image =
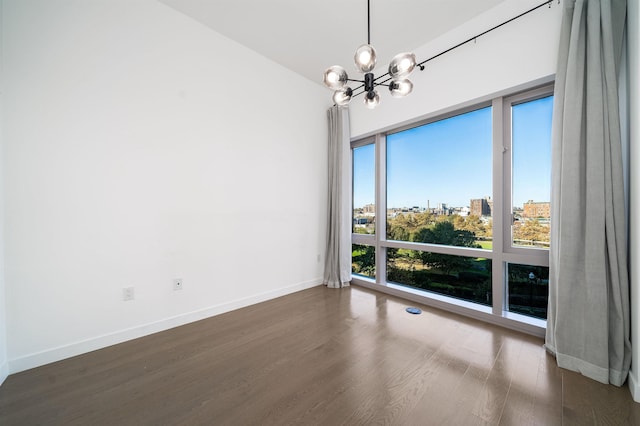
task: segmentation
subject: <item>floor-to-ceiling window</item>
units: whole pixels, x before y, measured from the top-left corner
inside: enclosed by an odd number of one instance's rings
[[[505,153],[504,164],[505,221],[503,221],[503,233],[507,298],[505,302],[506,311],[546,319],[548,292],[548,252],[550,240],[551,150],[551,126],[553,99],[551,95],[543,90],[541,98],[539,91],[533,98],[527,93],[505,99],[504,116],[505,129],[504,140]]]
[[[411,125],[352,142],[353,168],[353,271],[355,279],[418,293],[457,305],[471,306],[487,313],[526,321],[546,319],[550,209],[550,192],[552,87],[544,87],[485,102]]]
[[[491,266],[483,251],[491,249],[491,213],[471,210],[477,200],[491,203],[492,185],[492,107],[487,106],[386,135],[386,240],[404,242],[400,248],[387,248],[386,271],[387,281],[486,305],[491,305]]]
[[[375,176],[375,145],[373,140],[366,140],[352,146],[353,193],[352,208],[352,234],[359,234],[353,239],[352,250],[352,273],[371,278],[375,278],[375,215],[376,211],[375,196],[376,181]]]

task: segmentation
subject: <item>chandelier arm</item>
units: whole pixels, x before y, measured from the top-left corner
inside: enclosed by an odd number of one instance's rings
[[[392,78],[387,76],[389,76],[391,75],[387,72],[379,76],[374,79],[374,82],[376,85],[381,83],[379,83],[378,82],[376,81],[385,77],[388,77],[384,82],[385,82],[392,79]]]
[[[357,93],[353,93],[352,96],[352,98],[354,98],[365,93],[368,93],[363,89],[362,91]],[[364,87],[360,87],[360,88],[356,89],[357,90]],[[355,92],[355,90],[353,91]]]
[[[375,82],[373,83],[377,86],[380,85],[389,87],[387,86],[390,86],[384,83],[386,83],[393,80],[391,77],[388,77],[388,78],[381,82]],[[378,78],[382,78],[384,75],[383,75]],[[389,73],[385,74],[385,75],[389,75],[387,74]]]

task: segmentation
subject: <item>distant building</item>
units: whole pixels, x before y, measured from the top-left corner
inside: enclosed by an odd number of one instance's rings
[[[375,204],[368,204],[362,207],[364,213],[375,213]]]
[[[464,217],[466,217],[470,215],[470,208],[468,207],[457,207],[449,210],[453,213],[451,214],[458,215]]]
[[[450,209],[448,208],[446,203],[438,203],[437,207],[434,211],[434,214],[439,215],[450,215]]]
[[[490,197],[486,197],[481,199],[470,199],[470,214],[480,217],[485,216],[492,216],[493,203]]]
[[[522,218],[550,218],[550,202],[534,202],[532,199],[523,204]]]

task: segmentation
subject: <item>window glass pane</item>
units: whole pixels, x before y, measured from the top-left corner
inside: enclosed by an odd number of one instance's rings
[[[372,278],[375,278],[375,246],[372,246],[352,244],[352,274],[360,275]]]
[[[374,234],[375,230],[375,148],[374,144],[370,144],[352,149],[353,155],[353,227],[352,232],[357,233],[370,234]]]
[[[507,264],[508,278],[508,311],[547,320],[547,315],[548,287],[549,267],[514,264]]]
[[[387,239],[472,247],[488,249],[492,248],[492,149],[492,119],[491,106],[389,135],[386,140],[387,172],[386,182],[387,194]]]
[[[549,248],[550,212],[551,147],[551,126],[553,102],[553,96],[543,98],[512,106],[512,212],[513,216],[512,229],[512,244],[516,246]]]
[[[387,281],[485,305],[490,306],[492,302],[491,285],[491,259],[475,258],[401,249],[387,248]]]

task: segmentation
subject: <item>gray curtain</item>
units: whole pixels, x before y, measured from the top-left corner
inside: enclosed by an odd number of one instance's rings
[[[327,111],[329,136],[328,145],[328,172],[328,201],[327,242],[325,254],[324,284],[331,288],[338,288],[348,286],[351,279],[351,163],[349,116],[347,107],[334,106]]]
[[[622,385],[628,374],[631,357],[629,322],[630,309],[625,222],[625,206],[623,182],[618,89],[618,76],[626,12],[626,0],[563,0],[564,8],[556,80],[552,144],[552,211],[549,304],[545,347],[555,355],[559,366],[575,371],[601,382]]]

